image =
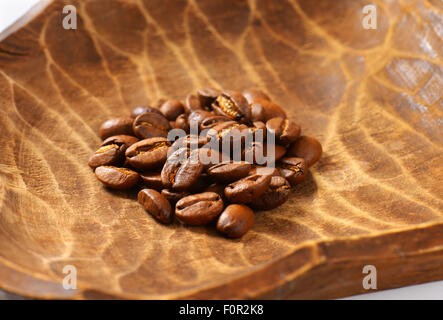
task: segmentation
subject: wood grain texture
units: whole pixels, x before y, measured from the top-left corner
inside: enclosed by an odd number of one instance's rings
[[[0,288],[34,298],[329,298],[362,293],[362,267],[370,263],[378,268],[378,290],[443,278],[443,9],[440,1],[378,1],[378,30],[364,30],[361,25],[363,1],[257,0],[239,1],[152,0],[47,1],[0,41]],[[190,90],[207,86],[241,90],[254,85],[264,90],[301,125],[305,134],[317,137],[323,143],[324,155],[285,205],[271,211],[257,213],[254,228],[239,241],[221,238],[212,227],[160,226],[141,209],[133,194],[105,191],[87,166],[88,157],[100,143],[97,133],[102,121],[111,116],[126,116],[134,106],[146,104],[162,97],[183,99]],[[67,31],[61,27],[63,5],[74,4],[78,11],[78,29]],[[78,268],[78,291],[62,289],[63,266],[72,264]]]

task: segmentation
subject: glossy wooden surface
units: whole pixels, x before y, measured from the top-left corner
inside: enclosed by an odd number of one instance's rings
[[[331,298],[364,292],[362,268],[366,265],[377,266],[379,290],[443,278],[443,32],[443,9],[440,1],[376,1],[378,12],[377,30],[362,29],[362,9],[367,1],[255,0],[244,1],[148,0],[91,0],[87,1],[46,1],[0,37],[0,232],[0,288],[26,296],[44,298]],[[240,240],[222,239],[212,227],[159,226],[137,203],[133,194],[105,191],[87,166],[87,159],[100,142],[97,133],[101,122],[108,117],[127,115],[133,107],[167,97],[183,99],[188,92],[206,86],[241,90],[253,86],[263,89],[301,125],[304,133],[319,138],[325,153],[286,204],[272,211],[257,213],[254,228]],[[64,30],[61,25],[64,4],[75,4],[78,15],[78,30]],[[62,284],[64,266],[73,264],[78,270],[78,290],[64,290]]]

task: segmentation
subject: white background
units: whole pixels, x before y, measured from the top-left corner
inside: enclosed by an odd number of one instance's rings
[[[346,299],[436,299],[443,300],[443,281],[436,282],[390,290],[376,292],[345,298]],[[2,31],[22,15],[30,8],[38,2],[38,0],[0,0],[0,32]],[[362,279],[366,275],[362,274]]]

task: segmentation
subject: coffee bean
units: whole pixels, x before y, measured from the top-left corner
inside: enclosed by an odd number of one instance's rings
[[[234,161],[231,161],[218,164],[209,168],[207,171],[208,174],[214,181],[222,183],[229,183],[240,179],[246,177],[253,166],[252,164],[247,162],[241,161],[236,162]]]
[[[184,130],[184,131],[188,133],[190,128],[189,129],[189,124],[187,118],[188,117],[184,114],[182,114],[178,116],[175,121],[175,128]]]
[[[217,90],[210,88],[202,88],[204,89],[199,89],[197,92],[197,96],[200,102],[200,104],[203,108],[207,110],[211,110],[212,108],[212,104],[221,93],[219,90]]]
[[[139,175],[137,172],[130,170],[126,168],[122,168],[111,166],[101,166],[96,168],[95,172],[96,178],[106,186],[113,189],[120,189],[118,190],[128,189],[132,187],[137,183],[139,179]]]
[[[142,189],[138,194],[138,201],[145,209],[148,213],[161,222],[165,224],[170,224],[173,220],[173,213],[171,205],[166,198],[157,191],[152,189]]]
[[[125,152],[128,147],[140,140],[135,137],[124,135],[118,135],[116,136],[112,136],[104,140],[101,146],[89,159],[88,163],[91,168],[95,168],[99,166],[118,166],[122,165],[125,161]]]
[[[106,121],[103,123],[100,129],[99,135],[102,140],[103,140],[111,136],[120,135],[128,135],[130,136],[134,135],[133,129],[132,127],[133,119],[131,118],[115,118]]]
[[[175,120],[179,115],[184,113],[184,108],[183,104],[179,101],[175,99],[170,99],[163,103],[160,109],[160,110],[165,117],[170,121],[175,121]]]
[[[200,161],[203,165],[204,166],[204,170],[206,170],[211,167],[224,161],[228,161],[230,157],[214,149],[205,146],[203,147],[198,149],[198,157]]]
[[[257,119],[257,120],[265,122],[273,118],[278,117],[285,119],[287,118],[285,111],[278,105],[270,101],[259,98],[254,100],[252,104],[250,106],[251,112],[252,114],[252,110],[255,110],[254,113],[256,117],[260,114],[261,119]]]
[[[256,164],[263,165],[270,165],[274,163],[284,156],[286,152],[286,148],[280,145],[276,144],[270,144],[258,142],[253,142],[246,145],[242,153],[242,160]]]
[[[161,173],[159,172],[143,172],[145,173],[140,173],[140,177],[144,184],[148,189],[154,189],[158,191],[160,191],[164,188],[161,177]]]
[[[288,180],[291,185],[293,186],[303,181],[307,177],[308,171],[304,158],[289,157],[285,157],[280,160],[277,167],[281,176]]]
[[[301,130],[300,126],[296,124],[292,121],[278,117],[270,119],[266,123],[266,127],[269,134],[275,135],[277,142],[285,145],[293,142],[297,140],[300,135]]]
[[[161,193],[170,203],[173,206],[181,199],[185,197],[190,195],[190,193],[186,191],[179,191],[168,189],[163,189],[161,192]]]
[[[177,202],[176,207],[175,213],[178,219],[182,222],[186,224],[193,225],[201,225],[206,224],[210,222],[216,218],[222,211],[224,206],[223,202],[221,198],[218,194],[211,192],[205,192],[200,194],[192,195],[183,198]]]
[[[237,204],[231,204],[225,208],[225,209],[221,214],[218,219],[216,227],[219,232],[224,235],[230,238],[240,238],[250,230],[254,223],[255,218],[253,212],[250,208],[245,205]]]
[[[294,142],[288,149],[287,156],[292,157],[304,158],[305,161],[308,168],[317,162],[321,156],[322,152],[322,147],[319,141],[312,137],[306,136],[302,136]]]
[[[211,142],[215,144],[218,143],[220,148],[222,148],[223,152],[228,151],[232,151],[234,146],[240,147],[244,144],[245,137],[247,134],[246,129],[249,129],[246,125],[233,121],[228,121],[226,122],[222,122],[216,125],[212,128],[208,130],[207,135]]]
[[[275,208],[281,205],[287,201],[289,197],[291,191],[289,182],[284,178],[280,176],[273,176],[270,183],[268,189],[264,193],[264,194],[254,201],[248,204],[253,208],[259,210],[270,210]]]
[[[161,173],[163,185],[167,188],[171,188],[175,190],[182,191],[189,189],[197,180],[203,171],[204,167],[198,158],[198,153],[194,152],[188,153],[190,152],[183,148],[172,153],[167,160],[163,168]]]
[[[213,113],[210,112],[205,110],[196,110],[192,112],[191,112],[188,117],[188,122],[191,127],[196,124],[198,128],[199,128],[202,122],[203,121],[207,118],[213,116]]]
[[[238,121],[249,122],[251,117],[251,111],[249,107],[248,103],[245,97],[241,93],[233,91],[224,91],[214,102],[212,105],[213,109],[217,114],[225,116]]]
[[[128,147],[133,144],[140,140],[132,136],[122,135],[118,135],[116,136],[112,136],[104,140],[101,146],[89,159],[88,163],[91,168],[95,168],[99,166],[118,166],[125,162],[125,152]]]
[[[135,119],[135,118],[144,113],[151,112],[158,113],[156,114],[163,115],[159,109],[149,106],[140,106],[135,108],[134,108],[131,113],[131,118]]]
[[[168,133],[171,128],[168,120],[162,115],[155,113],[151,112],[147,112],[140,115],[134,119],[133,126],[133,130],[136,136],[142,139],[146,139],[156,137],[167,137]]]
[[[180,138],[175,141],[172,145],[172,150],[175,151],[182,148],[191,149],[191,148],[196,149],[202,147],[209,142],[209,138],[197,135],[187,135],[185,136]]]
[[[172,143],[165,138],[159,137],[155,138],[145,139],[138,142],[130,146],[126,151],[126,157],[130,165],[137,169],[142,170],[151,170],[157,168],[165,163],[167,158],[168,150]]]
[[[190,94],[186,97],[184,107],[186,115],[187,114],[189,114],[197,110],[203,109],[203,108],[198,97],[197,96],[193,94]]]
[[[203,119],[200,124],[200,129],[201,131],[208,130],[212,128],[218,124],[222,122],[233,121],[229,118],[224,116],[217,115],[219,116],[210,116]]]
[[[267,189],[270,183],[271,179],[271,175],[267,175],[255,174],[257,175],[248,176],[244,178],[230,184],[225,188],[225,194],[228,200],[233,203],[249,203],[259,198]]]
[[[263,99],[269,101],[271,101],[270,97],[264,92],[262,90],[254,88],[251,88],[243,91],[243,95],[246,99],[249,104],[251,104],[257,99]]]

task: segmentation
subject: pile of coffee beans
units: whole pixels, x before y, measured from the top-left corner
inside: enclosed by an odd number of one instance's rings
[[[238,238],[245,234],[254,224],[254,210],[269,210],[281,205],[289,199],[291,187],[302,182],[307,176],[308,168],[318,161],[322,153],[321,144],[314,138],[301,135],[301,126],[288,118],[284,110],[259,89],[249,89],[242,92],[217,90],[206,87],[188,95],[183,103],[175,99],[161,100],[154,106],[136,107],[129,117],[110,119],[102,124],[99,134],[103,142],[96,152],[89,158],[89,166],[94,169],[97,179],[107,187],[120,190],[139,188],[138,201],[155,219],[164,224],[172,223],[175,219],[187,225],[202,225],[214,222],[218,231],[227,237]]]

